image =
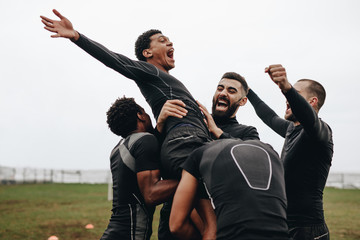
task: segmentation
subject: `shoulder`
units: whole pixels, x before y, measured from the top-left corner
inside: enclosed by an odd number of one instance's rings
[[[257,129],[253,126],[246,125],[242,124],[238,124],[233,126],[232,133],[229,133],[235,137],[237,137],[243,139],[243,140],[248,139],[259,139],[259,135]]]
[[[134,149],[141,148],[150,150],[152,149],[157,150],[158,146],[158,142],[156,137],[152,134],[147,132],[140,132],[138,133],[134,133],[127,137],[125,141],[127,143],[127,147],[130,149]]]

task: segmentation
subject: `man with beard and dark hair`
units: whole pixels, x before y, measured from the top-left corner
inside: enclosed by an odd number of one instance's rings
[[[285,120],[281,118],[256,95],[251,89],[247,96],[254,108],[257,114],[262,120],[266,124],[285,139],[281,156],[284,166],[286,191],[288,203],[287,213],[287,217],[290,235],[295,240],[322,239],[320,240],[330,239],[328,229],[324,218],[323,201],[323,192],[331,165],[333,153],[332,129],[327,124],[318,117],[318,112],[324,103],[326,95],[325,90],[321,84],[313,80],[307,79],[302,79],[298,81],[292,86],[288,81],[285,69],[282,65],[272,65],[265,69],[270,76],[274,83],[276,83],[286,98],[286,102],[287,106],[285,116]]]
[[[198,102],[200,108],[205,115],[208,127],[213,139],[235,138],[239,138],[243,140],[252,140],[256,139],[259,140],[259,135],[255,127],[241,124],[237,121],[236,116],[239,107],[245,105],[247,101],[248,86],[244,77],[237,73],[233,72],[226,72],[222,77],[218,84],[217,88],[213,97],[212,110],[212,114],[210,114],[206,108],[202,104]]]
[[[209,113],[205,106],[198,102],[199,105],[206,118],[207,124],[212,135],[213,139],[234,138],[239,138],[243,140],[251,140],[255,139],[259,140],[259,135],[255,127],[241,124],[237,121],[236,116],[238,110],[240,106],[244,106],[247,102],[248,85],[244,77],[237,73],[233,72],[226,72],[222,77],[218,84],[217,88],[213,97],[212,110],[212,114]]]

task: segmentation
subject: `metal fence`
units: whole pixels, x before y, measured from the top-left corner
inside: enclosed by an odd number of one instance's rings
[[[18,168],[6,167],[0,166],[0,180],[1,184],[26,183],[108,183],[111,178],[111,174],[109,170],[62,170],[46,169],[24,168]]]
[[[111,172],[108,170],[62,170],[46,169],[24,168],[16,168],[0,166],[0,184],[25,183],[94,183],[111,184],[112,181],[111,176]],[[330,172],[326,185],[330,187],[343,188],[353,188],[360,189],[360,173],[334,173]]]

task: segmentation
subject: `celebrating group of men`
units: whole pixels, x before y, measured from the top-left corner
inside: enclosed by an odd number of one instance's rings
[[[135,44],[136,61],[112,51],[74,30],[71,22],[57,11],[53,10],[59,21],[41,16],[46,30],[55,33],[52,37],[67,38],[102,63],[135,82],[151,108],[157,123],[154,130],[149,115],[133,99],[124,97],[116,100],[107,112],[107,122],[111,131],[122,138],[112,151],[110,159],[113,182],[113,206],[110,220],[101,240],[126,239],[150,239],[152,232],[152,221],[155,205],[162,203],[158,233],[159,240],[183,239],[330,239],[324,218],[322,197],[332,158],[333,150],[332,133],[330,127],[318,117],[318,113],[325,100],[325,90],[318,82],[304,78],[291,85],[287,78],[285,68],[280,65],[270,65],[265,70],[284,95],[287,102],[285,120],[281,118],[256,95],[242,76],[234,72],[226,72],[220,80],[213,98],[212,113],[194,99],[183,83],[168,73],[175,65],[173,43],[158,30],[149,30],[140,35]],[[259,117],[271,128],[286,140],[280,157],[272,146],[259,140],[259,135],[255,127],[239,124],[235,117],[239,107],[245,105],[249,99]]]

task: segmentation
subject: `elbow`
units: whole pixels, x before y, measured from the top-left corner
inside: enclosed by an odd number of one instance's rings
[[[146,204],[146,205],[150,206],[154,206],[158,204],[158,200],[156,196],[156,194],[150,193],[149,193],[144,196],[144,200]]]
[[[151,199],[145,199],[145,202],[147,206],[152,206],[156,205],[154,201]]]
[[[182,227],[183,229],[183,224],[179,221],[178,221],[172,217],[171,219],[170,217],[169,226],[170,232],[176,237],[181,237],[181,233],[183,232]]]

